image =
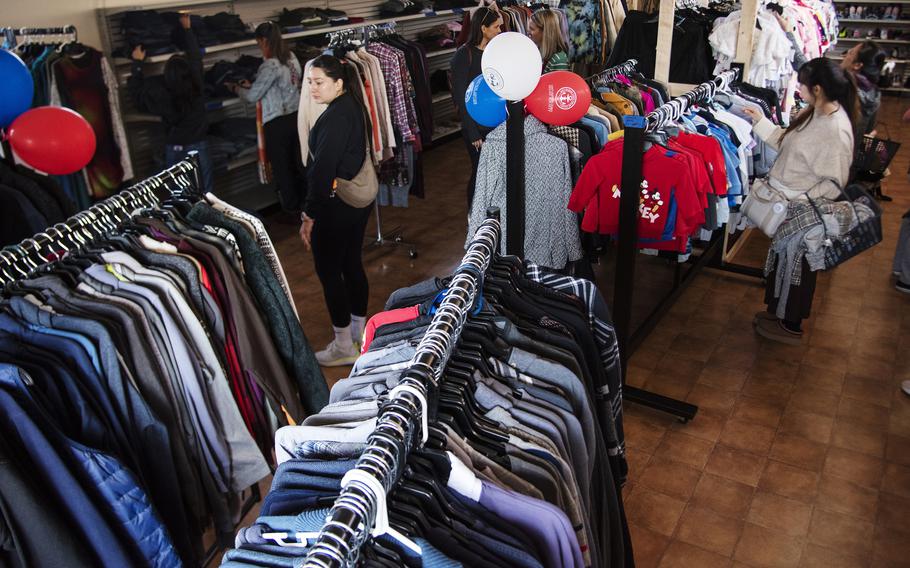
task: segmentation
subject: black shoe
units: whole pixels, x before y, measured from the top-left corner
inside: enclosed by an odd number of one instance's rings
[[[910,294],[910,284],[906,284],[900,280],[898,280],[895,286],[896,290],[897,290],[904,293]]]

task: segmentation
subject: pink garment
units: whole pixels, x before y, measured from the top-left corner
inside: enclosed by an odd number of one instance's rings
[[[369,319],[365,327],[361,353],[365,353],[368,349],[370,344],[375,336],[376,330],[380,327],[384,325],[409,321],[416,319],[420,315],[419,304],[415,306],[386,311],[376,314]]]

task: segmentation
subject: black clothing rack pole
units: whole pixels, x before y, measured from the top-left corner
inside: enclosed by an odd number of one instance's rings
[[[520,101],[510,101],[507,103],[506,148],[506,253],[524,258],[526,196],[525,195],[525,162],[524,103]]]
[[[643,181],[642,162],[644,155],[644,135],[656,130],[669,120],[677,117],[694,104],[710,98],[717,89],[736,78],[738,70],[728,71],[657,108],[646,116],[624,116],[624,133],[617,260],[615,275],[613,315],[620,351],[623,378],[625,379],[628,361],[642,340],[657,324],[696,275],[718,252],[723,239],[715,236],[708,247],[682,277],[678,265],[671,290],[636,329],[632,330],[632,309],[635,290],[634,276],[638,251],[639,189]],[[635,387],[623,384],[624,399],[671,414],[683,421],[693,419],[698,410],[697,406]]]
[[[383,492],[387,494],[397,481],[420,431],[419,419],[423,411],[432,414],[432,397],[475,301],[481,291],[483,276],[497,252],[501,230],[498,208],[487,210],[487,218],[474,236],[459,267],[455,272],[446,294],[418,346],[411,365],[402,375],[397,389],[404,386],[404,390],[393,391],[380,410],[375,428],[353,471],[370,477],[380,484]],[[303,565],[307,568],[340,568],[356,565],[360,549],[369,537],[379,513],[380,496],[375,495],[376,488],[360,480],[352,480],[342,490]]]

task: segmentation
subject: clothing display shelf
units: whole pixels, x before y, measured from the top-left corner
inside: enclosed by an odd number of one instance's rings
[[[715,236],[709,245],[682,276],[678,265],[671,290],[658,301],[650,313],[636,329],[632,330],[632,307],[635,303],[635,271],[638,254],[638,224],[640,201],[638,190],[643,180],[644,137],[680,117],[692,106],[711,99],[718,90],[725,89],[739,76],[741,69],[733,69],[697,86],[690,91],[674,98],[645,116],[625,116],[624,130],[619,221],[618,250],[615,274],[613,307],[615,327],[619,344],[624,378],[627,363],[633,353],[692,281],[697,273],[710,262],[714,261],[713,268],[742,273],[744,268],[718,263],[716,259],[723,239]],[[696,414],[699,407],[628,385],[624,385],[624,399],[674,415],[683,422],[691,420]]]
[[[894,4],[910,4],[910,0],[831,0],[835,4],[885,4],[889,5]]]
[[[488,219],[478,229],[453,277],[446,294],[420,342],[408,368],[380,411],[375,428],[351,475],[351,481],[345,485],[335,502],[328,518],[302,566],[309,568],[338,568],[356,565],[360,549],[379,520],[387,522],[387,511],[383,510],[385,496],[396,483],[396,476],[407,459],[412,443],[424,432],[418,421],[426,422],[428,392],[438,385],[451,353],[459,339],[463,327],[481,291],[483,276],[496,253],[501,232],[498,209],[487,210]]]
[[[399,33],[407,39],[415,39],[420,32],[451,20],[460,20],[463,13],[474,11],[475,7],[459,8],[392,17],[382,17],[379,12],[382,0],[335,0],[331,2],[268,0],[192,0],[159,4],[97,8],[96,13],[102,40],[102,51],[108,56],[123,49],[127,42],[120,24],[127,9],[152,9],[160,11],[186,10],[195,15],[213,15],[220,12],[236,13],[250,27],[275,17],[281,10],[307,6],[318,8],[330,8],[345,11],[349,17],[363,18],[362,22],[333,26],[323,26],[289,31],[283,36],[290,41],[346,29],[355,29],[374,24],[397,21]],[[148,175],[161,166],[155,155],[160,147],[160,118],[138,111],[126,91],[126,82],[130,74],[129,58],[113,57],[114,71],[121,86],[121,106],[129,143],[129,152],[137,175]],[[264,191],[259,176],[255,150],[235,156],[223,170],[215,172],[215,186],[220,197],[246,210],[261,210],[278,203],[274,191]],[[203,65],[207,69],[219,60],[232,60],[243,54],[259,56],[259,49],[254,39],[204,47]],[[212,122],[230,118],[255,118],[255,105],[248,104],[236,97],[208,101],[206,108],[212,115]],[[454,105],[441,101],[433,105],[434,122],[442,126],[433,134],[434,142],[460,131]],[[448,67],[454,50],[442,49],[428,53],[430,72]],[[174,53],[152,55],[147,58],[150,75],[161,74],[165,63]]]
[[[903,20],[889,19],[851,19],[839,19],[839,23],[864,24],[870,24],[892,26],[897,26],[910,25],[910,20],[902,19]]]
[[[910,40],[888,39],[883,39],[872,37],[862,37],[858,38],[838,38],[838,42],[851,43],[857,43],[865,41],[868,39],[874,40],[876,43],[885,44],[891,44],[910,45]]]

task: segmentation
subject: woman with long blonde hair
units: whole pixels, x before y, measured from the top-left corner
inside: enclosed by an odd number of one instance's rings
[[[540,50],[543,62],[543,73],[561,70],[569,70],[569,66],[566,41],[563,35],[559,16],[555,10],[546,8],[535,11],[529,21],[528,34]]]

